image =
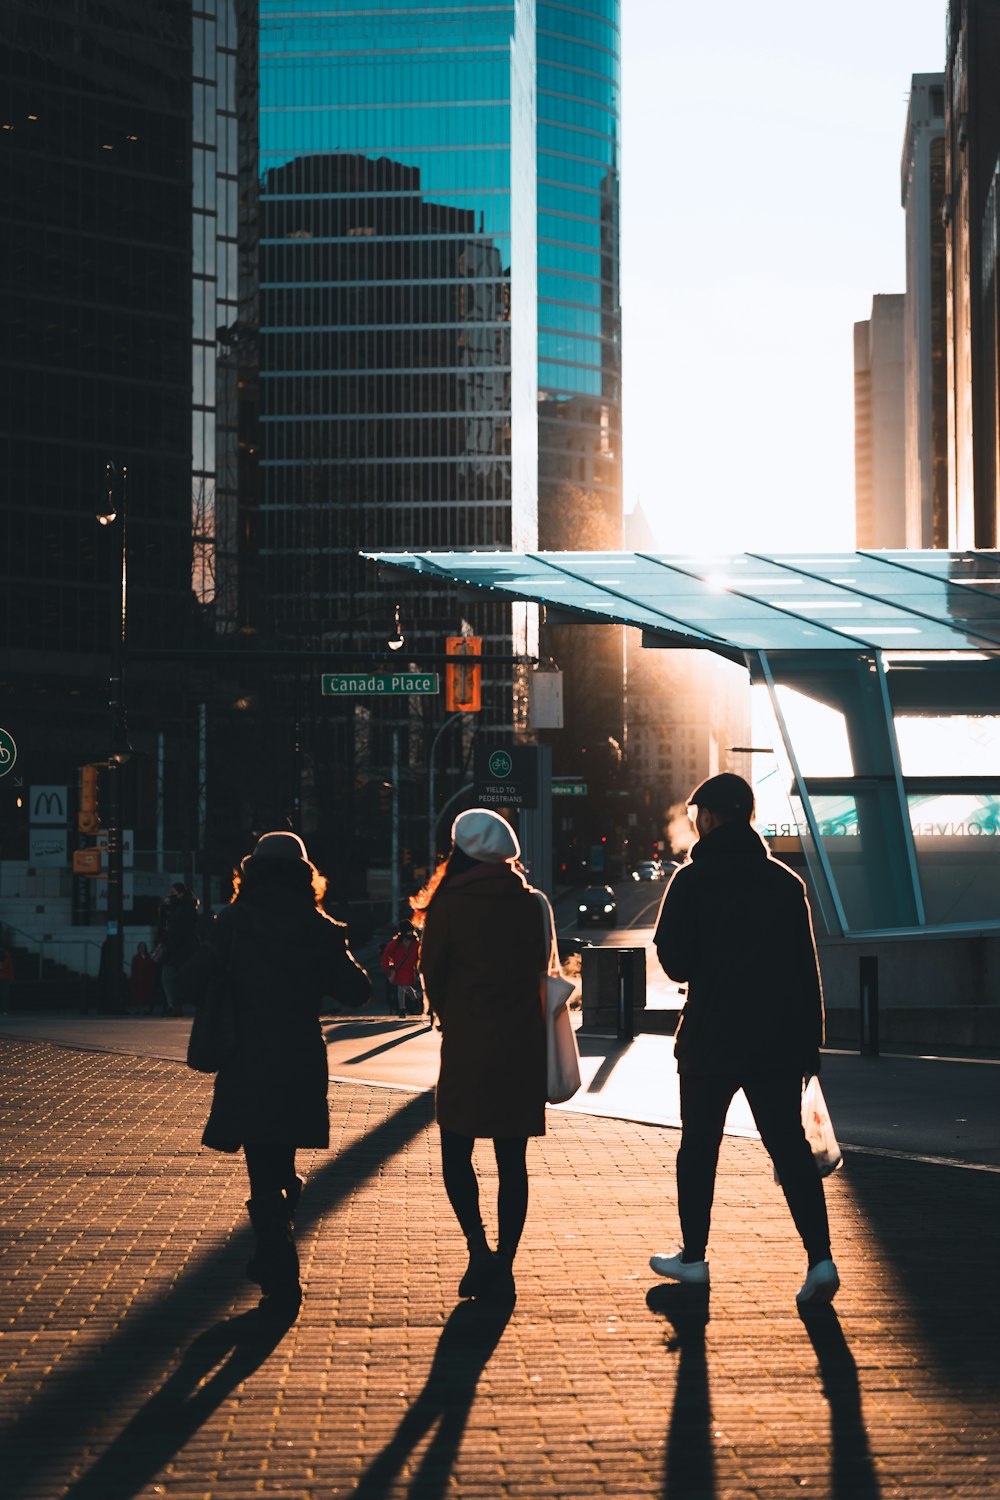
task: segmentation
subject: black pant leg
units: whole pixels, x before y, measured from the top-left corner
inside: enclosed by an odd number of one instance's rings
[[[797,1072],[759,1075],[744,1081],[744,1089],[764,1145],[772,1160],[796,1227],[802,1239],[810,1265],[830,1257],[830,1234],[822,1180],[818,1172],[801,1124],[802,1075]]]
[[[526,1158],[527,1137],[494,1138],[493,1143],[498,1171],[498,1247],[502,1255],[513,1260],[520,1240],[526,1218],[529,1191]]]
[[[708,1240],[718,1158],[728,1107],[739,1086],[738,1080],[730,1075],[680,1075],[680,1090],[682,1137],[676,1163],[678,1206],[684,1249],[690,1259],[704,1259]]]

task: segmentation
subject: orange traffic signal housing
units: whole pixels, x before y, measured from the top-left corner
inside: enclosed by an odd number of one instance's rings
[[[89,764],[81,767],[78,818],[78,832],[90,835],[96,834],[100,827],[100,817],[98,805],[99,770],[97,765]]]
[[[481,708],[481,665],[477,659],[482,653],[482,639],[474,636],[459,636],[446,638],[446,651],[449,658],[446,668],[446,708],[448,712],[478,712]]]
[[[95,846],[90,848],[73,850],[73,873],[77,875],[99,875],[101,871],[101,850]]]

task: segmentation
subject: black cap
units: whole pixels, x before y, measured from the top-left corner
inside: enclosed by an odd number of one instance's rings
[[[741,818],[748,821],[753,817],[755,804],[754,793],[749,783],[742,777],[733,773],[721,773],[704,781],[693,791],[688,800],[688,805],[704,808],[723,818]]]

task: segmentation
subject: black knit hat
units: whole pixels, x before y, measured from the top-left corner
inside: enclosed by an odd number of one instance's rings
[[[748,821],[753,817],[755,805],[754,793],[749,783],[742,777],[733,773],[721,773],[704,781],[693,791],[688,800],[688,805],[703,808],[723,818],[741,818]]]

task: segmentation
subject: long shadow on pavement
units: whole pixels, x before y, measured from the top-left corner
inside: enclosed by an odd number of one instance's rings
[[[680,1285],[659,1285],[650,1289],[646,1297],[647,1305],[652,1312],[667,1319],[675,1331],[667,1340],[667,1349],[679,1352],[679,1364],[666,1446],[663,1500],[711,1500],[717,1493],[711,1405],[706,1346],[706,1332],[709,1319],[709,1289]]]
[[[43,1477],[68,1454],[80,1451],[91,1429],[138,1387],[155,1382],[177,1344],[178,1329],[200,1327],[231,1301],[235,1290],[243,1284],[243,1267],[252,1247],[248,1224],[233,1232],[222,1247],[196,1260],[164,1295],[137,1311],[126,1310],[119,1326],[106,1337],[85,1364],[49,1376],[42,1391],[5,1430],[4,1500],[41,1494]],[[295,1217],[302,1227],[322,1218],[423,1130],[433,1119],[433,1097],[428,1093],[412,1096],[388,1118],[312,1174]],[[218,1348],[219,1329],[213,1330],[203,1351],[206,1355]],[[240,1342],[240,1354],[230,1363],[239,1370],[251,1347]],[[175,1447],[180,1447],[194,1429],[183,1426],[177,1433]]]
[[[872,1254],[886,1257],[898,1279],[903,1315],[915,1319],[928,1346],[928,1358],[941,1378],[956,1388],[987,1398],[1000,1390],[1000,1301],[995,1292],[1000,1252],[1000,1179],[995,1173],[910,1161],[885,1161],[845,1150],[844,1182],[879,1243]]]
[[[287,1325],[270,1322],[255,1311],[225,1319],[198,1336],[185,1353],[178,1367],[81,1478],[66,1491],[62,1500],[129,1500],[143,1490],[235,1389],[266,1361],[287,1331]]]
[[[856,1363],[847,1343],[834,1308],[828,1304],[809,1310],[801,1309],[800,1314],[819,1361],[823,1390],[829,1406],[831,1422],[832,1466],[830,1500],[878,1500],[881,1490],[875,1471],[865,1425]]]
[[[512,1311],[512,1305],[483,1301],[463,1301],[454,1308],[442,1331],[424,1387],[400,1423],[395,1435],[368,1467],[354,1492],[355,1500],[380,1500],[390,1494],[406,1461],[436,1422],[437,1426],[407,1491],[412,1500],[438,1500],[445,1495],[480,1377],[500,1341]]]

